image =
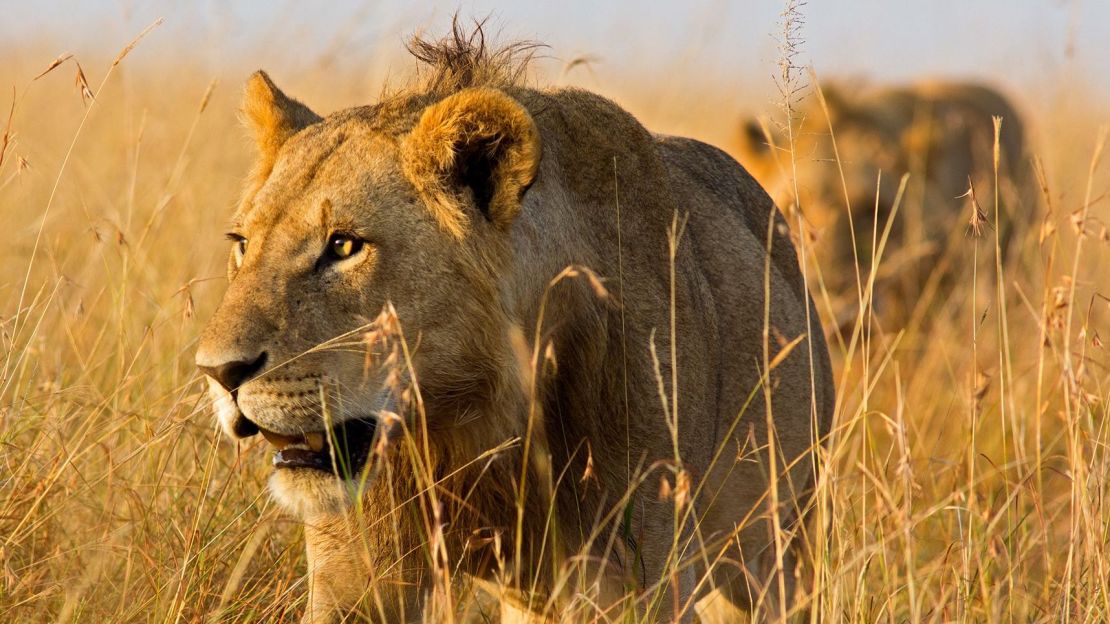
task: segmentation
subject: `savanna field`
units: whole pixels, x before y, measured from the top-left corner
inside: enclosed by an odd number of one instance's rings
[[[304,608],[304,545],[301,525],[275,506],[265,489],[270,462],[258,436],[236,446],[216,426],[194,356],[198,334],[226,286],[227,242],[224,235],[254,155],[237,113],[245,71],[214,72],[147,50],[158,29],[136,42],[119,41],[119,54],[58,56],[64,45],[5,51],[0,68],[0,491],[0,622],[212,622],[297,621]],[[854,267],[816,266],[811,247],[826,244],[819,231],[800,228],[807,206],[783,206],[800,240],[811,291],[826,325],[838,391],[834,429],[823,451],[806,564],[796,572],[807,586],[792,617],[797,622],[1110,622],[1110,233],[1109,107],[1075,72],[1043,86],[1052,106],[1033,105],[1010,93],[1024,117],[1032,157],[1022,164],[1033,183],[1015,252],[998,264],[993,197],[977,197],[988,224],[971,227],[972,205],[953,219],[959,261],[949,269],[955,286],[901,326],[871,314],[866,289],[871,262],[863,263],[859,293],[828,292],[817,275],[857,271]],[[692,135],[730,151],[743,113],[760,112],[785,124],[797,98],[814,97],[814,75],[798,67],[787,82],[802,89],[790,98],[777,93],[668,92],[667,83],[606,85],[619,67],[590,68],[587,58],[536,63],[532,84],[579,85],[612,97],[654,131]],[[386,81],[403,81],[415,65],[399,55],[356,75],[321,64],[286,81],[297,96],[322,112],[374,101]],[[610,618],[581,605],[562,613],[565,622],[633,621]],[[785,149],[784,159],[808,157]]]

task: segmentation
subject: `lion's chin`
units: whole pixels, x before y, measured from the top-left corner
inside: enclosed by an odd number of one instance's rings
[[[312,468],[275,469],[269,480],[269,488],[272,496],[279,505],[292,515],[305,519],[321,515],[337,514],[351,508],[357,495],[357,486],[354,481],[339,479],[335,475]]]

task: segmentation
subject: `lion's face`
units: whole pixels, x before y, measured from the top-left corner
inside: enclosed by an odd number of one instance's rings
[[[197,355],[198,366],[206,373],[219,421],[228,436],[239,438],[261,433],[275,448],[271,486],[279,501],[303,516],[343,508],[369,459],[381,411],[400,412],[397,375],[416,374],[433,389],[445,361],[464,363],[477,352],[490,350],[475,327],[487,325],[500,308],[474,246],[496,247],[496,238],[504,235],[496,194],[513,182],[497,176],[497,165],[506,153],[484,154],[486,180],[456,175],[458,142],[441,120],[422,118],[416,128],[400,135],[348,114],[324,121],[276,89],[262,73],[249,83],[245,111],[255,127],[262,152],[258,175],[232,223],[228,291],[203,333]],[[395,305],[407,340],[411,342],[411,367],[389,358],[381,343],[365,339],[387,303]],[[466,388],[456,372],[446,385]],[[511,198],[519,204],[520,188]]]
[[[207,371],[222,426],[231,436],[240,437],[259,430],[276,446],[274,488],[285,501],[305,499],[297,490],[311,488],[320,490],[309,499],[329,498],[335,492],[330,442],[346,442],[339,469],[349,478],[357,475],[366,459],[374,430],[375,414],[397,399],[383,385],[384,370],[366,363],[377,355],[364,340],[370,324],[387,301],[405,301],[406,317],[424,330],[423,340],[435,343],[437,332],[450,323],[449,303],[436,298],[444,289],[420,288],[432,278],[450,279],[453,273],[443,250],[452,244],[431,218],[401,174],[396,146],[378,136],[344,136],[341,128],[310,128],[289,140],[264,185],[242,207],[230,231],[229,287],[217,312],[205,330],[197,360]],[[443,313],[444,324],[427,323],[422,316]],[[314,162],[315,171],[305,172],[305,162]]]

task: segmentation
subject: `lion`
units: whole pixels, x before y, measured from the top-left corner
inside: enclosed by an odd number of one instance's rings
[[[903,175],[909,174],[896,218],[892,222],[877,274],[876,305],[889,319],[906,319],[931,279],[942,289],[952,284],[943,274],[955,264],[953,256],[971,219],[973,199],[981,214],[976,229],[982,232],[997,226],[1003,258],[1014,243],[1015,224],[1029,220],[1023,213],[1036,201],[1030,178],[1023,170],[1027,151],[1023,120],[1009,99],[991,87],[972,83],[925,82],[906,86],[854,89],[848,84],[823,85],[824,107],[816,95],[804,99],[797,107],[793,135],[795,160],[791,162],[786,129],[764,120],[750,119],[742,123],[735,148],[741,162],[767,187],[780,206],[800,205],[816,236],[816,254],[829,290],[855,301],[859,294],[855,266],[861,267],[860,283],[866,285],[867,271],[895,205]],[[999,221],[995,223],[994,116],[1002,119],[999,141]]]
[[[442,621],[465,600],[454,597],[485,586],[499,612],[481,618],[555,618],[578,597],[589,594],[596,609],[692,622],[695,600],[705,621],[731,621],[742,612],[779,613],[793,608],[805,517],[815,485],[816,451],[829,432],[835,396],[827,348],[783,218],[760,186],[726,153],[692,139],[652,134],[617,104],[585,90],[524,87],[520,44],[496,49],[457,28],[446,39],[412,43],[423,77],[378,102],[322,116],[284,93],[260,70],[246,84],[242,113],[257,142],[258,159],[232,223],[227,290],[200,337],[196,356],[224,432],[236,441],[260,434],[274,449],[269,486],[277,502],[304,522],[308,562],[306,622],[338,622],[354,613],[376,622]]]

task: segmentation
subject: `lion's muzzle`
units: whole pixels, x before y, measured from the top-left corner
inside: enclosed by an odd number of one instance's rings
[[[225,389],[234,395],[240,386],[254,377],[263,370],[268,357],[266,351],[248,360],[234,360],[211,364],[198,362],[198,368],[204,373],[216,381]]]
[[[308,468],[330,473],[342,478],[352,478],[361,471],[369,456],[377,426],[377,420],[372,417],[345,421],[326,431],[315,431],[296,436],[288,436],[261,428],[261,433],[276,450],[273,456],[273,466],[278,470]]]

